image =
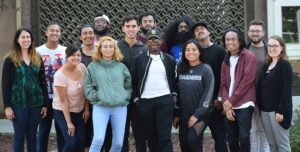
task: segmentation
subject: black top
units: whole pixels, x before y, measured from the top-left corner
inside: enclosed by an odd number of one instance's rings
[[[23,62],[20,66],[16,67],[10,57],[7,57],[4,62],[3,66],[2,77],[2,89],[4,108],[9,107],[13,105],[17,106],[26,107],[30,107],[47,106],[48,96],[47,89],[47,85],[44,72],[44,64],[41,58],[41,66],[37,67],[31,63],[27,65]]]
[[[90,56],[86,56],[88,55],[84,54],[82,48],[80,49],[81,55],[81,63],[82,63],[87,67],[89,64],[90,63],[92,62],[92,57]]]
[[[123,40],[118,41],[118,47],[120,48],[121,52],[122,53],[124,57],[122,61],[127,67],[130,71],[130,68],[133,62],[134,57],[142,53],[147,51],[148,49],[144,44],[139,41],[131,47],[130,47],[128,43],[123,39]]]
[[[192,67],[186,72],[182,74],[179,75],[178,79],[178,89],[179,101],[180,113],[181,117],[182,117],[188,120],[192,115],[199,119],[201,117],[208,114],[211,110],[211,105],[214,89],[214,78],[212,70],[209,65],[203,63],[196,66]]]
[[[226,53],[225,49],[222,47],[216,44],[214,44],[206,48],[201,48],[202,52],[201,57],[202,55],[202,61],[210,65],[214,75],[215,81],[214,87],[213,100],[217,98],[218,96],[219,91],[220,87],[220,74],[222,63],[224,60]]]
[[[279,60],[274,68],[268,71],[268,65],[264,65],[263,71],[260,77],[259,85],[257,93],[258,97],[258,102],[257,100],[260,110],[261,110],[265,112],[275,112],[283,115],[284,119],[280,124],[281,124],[283,128],[287,129],[289,128],[291,124],[292,114],[292,96],[291,92],[292,84],[292,68],[289,62],[285,60]]]

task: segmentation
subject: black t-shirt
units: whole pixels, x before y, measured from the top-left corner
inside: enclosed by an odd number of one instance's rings
[[[214,89],[213,100],[217,98],[219,92],[220,86],[220,75],[221,67],[225,57],[226,53],[225,49],[222,47],[216,44],[214,44],[206,48],[202,48],[202,55],[201,53],[202,61],[207,64],[210,65],[214,75],[215,81]]]

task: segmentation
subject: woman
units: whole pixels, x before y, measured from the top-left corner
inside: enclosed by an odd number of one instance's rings
[[[80,30],[80,39],[82,42],[82,46],[80,50],[81,56],[81,63],[82,63],[87,67],[92,61],[92,56],[96,51],[96,46],[94,43],[94,39],[95,35],[94,32],[94,28],[92,24],[87,23],[87,24],[82,25],[81,29]],[[85,147],[88,148],[90,147],[92,139],[93,133],[93,131],[92,118],[89,118],[86,124],[86,134]],[[92,106],[89,102],[89,109],[92,114]]]
[[[25,28],[19,28],[15,34],[13,42],[13,48],[5,59],[2,74],[2,93],[6,117],[13,122],[14,133],[13,142],[13,152],[24,152],[24,139],[26,135],[27,147],[27,151],[36,152],[37,143],[36,139],[37,129],[40,119],[45,117],[47,112],[47,108],[46,104],[48,100],[47,88],[47,84],[45,80],[44,67],[41,57],[36,52],[34,44],[34,40],[30,31]]]
[[[246,45],[242,32],[236,29],[230,29],[224,32],[223,39],[223,43],[228,51],[224,61],[221,68],[221,83],[220,88],[223,105],[224,110],[226,114],[226,118],[225,122],[227,129],[228,135],[229,149],[234,152],[237,151],[250,152],[250,134],[252,115],[256,98],[255,89],[256,65],[256,57],[254,53],[249,50],[245,49]]]
[[[79,47],[75,44],[71,44],[65,51],[66,57],[66,62],[54,75],[54,84],[53,82],[54,90],[53,101],[54,117],[63,135],[65,143],[63,147],[63,152],[84,152],[85,132],[85,123],[88,119],[90,114],[89,112],[88,103],[85,98],[83,87],[84,77],[86,69],[85,65],[80,62],[81,56]]]
[[[179,134],[181,150],[185,152],[198,152],[202,151],[202,143],[203,133],[208,123],[209,115],[211,111],[211,106],[214,87],[214,78],[213,73],[209,65],[202,62],[201,57],[201,47],[197,40],[192,39],[186,42],[183,48],[183,55],[181,61],[178,66],[178,75],[179,73],[178,82],[179,103],[180,111]],[[177,122],[178,117],[175,120],[174,127],[178,121]]]
[[[271,152],[279,152],[283,151],[287,152],[291,151],[289,140],[289,129],[291,125],[292,115],[292,96],[291,92],[292,84],[292,68],[290,64],[287,60],[286,47],[284,40],[278,36],[271,36],[268,43],[268,54],[266,58],[266,63],[263,69],[263,73],[261,75],[259,84],[258,97],[259,97],[258,104],[261,111],[261,115],[262,121],[270,148]]]
[[[82,25],[81,29],[80,30],[80,39],[82,42],[82,48],[80,49],[81,55],[81,62],[87,67],[92,60],[92,56],[96,51],[96,45],[94,43],[94,39],[95,35],[94,32],[94,28],[92,24],[87,24],[89,23]]]
[[[121,151],[124,138],[125,126],[126,121],[127,109],[128,102],[131,96],[131,77],[129,71],[124,64],[120,62],[123,57],[117,45],[117,41],[112,38],[107,36],[105,36],[99,39],[99,47],[97,51],[93,57],[93,62],[89,64],[88,69],[85,78],[85,94],[87,98],[93,105],[93,111],[92,115],[93,119],[93,126],[94,134],[92,142],[90,149],[90,152],[99,152],[102,147],[105,135],[107,124],[110,119],[112,127],[112,145],[110,151],[117,152]]]

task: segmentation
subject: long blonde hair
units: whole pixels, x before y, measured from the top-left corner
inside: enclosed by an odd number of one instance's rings
[[[107,36],[104,36],[99,39],[97,50],[92,57],[93,61],[98,61],[102,59],[103,59],[102,53],[101,52],[101,48],[103,44],[105,41],[109,41],[113,42],[114,48],[113,60],[120,61],[124,58],[117,44],[117,41],[111,37]]]
[[[15,34],[13,44],[13,49],[9,51],[8,58],[9,56],[16,67],[17,67],[21,66],[23,62],[21,48],[20,44],[18,42],[19,37],[22,32],[24,31],[29,33],[31,38],[31,43],[28,49],[28,53],[30,58],[30,60],[34,66],[40,67],[41,63],[40,55],[36,52],[35,47],[34,40],[32,36],[32,34],[30,30],[25,28],[20,28],[20,30],[19,28]]]

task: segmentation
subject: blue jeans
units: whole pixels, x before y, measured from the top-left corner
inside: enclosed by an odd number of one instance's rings
[[[47,115],[45,118],[40,120],[39,127],[37,137],[37,152],[48,152],[48,141],[51,128],[53,117],[52,99],[50,99],[48,104],[49,104],[48,108]],[[59,128],[56,122],[55,123],[56,136],[57,142],[57,146],[58,152],[62,152],[62,150],[64,143],[63,137]]]
[[[14,133],[13,142],[13,151],[16,152],[23,152],[24,150],[24,143],[25,137],[26,135],[27,147],[27,151],[32,152],[36,152],[36,136],[38,124],[41,118],[41,107],[28,107],[12,106],[12,107],[15,117],[12,122],[13,122]]]
[[[60,129],[64,139],[65,143],[63,147],[62,152],[84,152],[85,146],[85,124],[83,118],[82,119],[83,112],[77,113],[70,112],[71,120],[73,124],[75,127],[75,132],[74,136],[69,136],[68,133],[68,129],[67,125],[63,112],[59,110],[54,110],[53,109],[55,121],[57,122],[57,123]]]
[[[146,140],[147,138],[149,148],[151,152],[173,152],[173,148],[171,140],[171,133],[173,116],[174,108],[174,103],[173,99],[171,95],[164,95],[166,96],[162,96],[148,99],[140,99],[140,100],[137,106],[138,111],[141,116],[142,121],[144,125],[146,136]]]
[[[112,135],[113,135],[112,139],[112,143],[111,147],[110,152],[120,152],[122,148],[124,138],[125,128],[127,113],[127,106],[111,107],[107,107],[96,105],[94,105],[93,108],[93,114],[92,112],[93,118],[94,135],[93,138],[92,143],[90,147],[90,152],[99,152],[101,149],[103,145],[104,140],[107,126],[109,120],[110,120],[112,129]]]

